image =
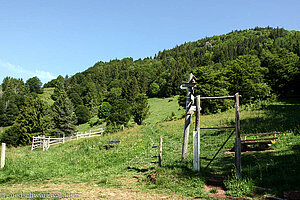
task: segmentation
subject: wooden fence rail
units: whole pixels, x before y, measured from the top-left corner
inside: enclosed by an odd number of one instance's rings
[[[58,138],[52,138],[49,136],[34,136],[32,140],[32,145],[31,150],[33,150],[37,148],[43,148],[43,150],[48,150],[51,145],[53,145],[66,142],[67,141],[76,139],[77,141],[79,138],[90,137],[97,135],[101,135],[104,131],[102,128],[100,129],[92,130],[87,133],[85,132],[86,133],[78,132],[74,134],[76,135],[66,137]]]

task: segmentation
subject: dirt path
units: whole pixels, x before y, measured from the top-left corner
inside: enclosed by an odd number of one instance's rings
[[[189,198],[175,198],[170,195],[158,194],[152,194],[135,190],[136,189],[120,188],[104,188],[100,187],[96,184],[93,185],[85,183],[74,183],[70,184],[60,183],[56,184],[52,183],[48,183],[40,186],[38,185],[31,185],[19,184],[8,186],[1,187],[0,192],[0,199],[4,197],[6,198],[10,195],[20,195],[17,197],[24,197],[22,198],[13,198],[16,199],[25,199],[31,195],[37,197],[37,195],[45,195],[46,199],[53,199],[53,195],[59,195],[60,199],[112,199],[116,200],[131,199],[167,199],[191,199]],[[43,197],[38,199],[44,199]]]

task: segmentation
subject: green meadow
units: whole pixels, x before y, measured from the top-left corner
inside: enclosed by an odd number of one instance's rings
[[[241,105],[241,125],[243,134],[258,133],[272,131],[281,131],[279,138],[267,151],[254,151],[242,155],[242,179],[237,181],[234,177],[234,155],[231,151],[234,141],[233,135],[217,157],[207,169],[206,166],[231,132],[227,130],[201,130],[201,173],[193,173],[192,156],[192,132],[194,125],[192,123],[189,141],[189,149],[187,163],[181,163],[181,155],[184,121],[184,110],[178,106],[177,97],[161,99],[155,98],[149,99],[150,107],[150,115],[145,121],[149,124],[134,127],[115,133],[72,141],[61,144],[51,146],[49,150],[44,152],[40,149],[31,151],[30,146],[14,148],[7,148],[6,155],[6,163],[4,168],[0,170],[0,191],[5,193],[37,191],[41,192],[51,192],[52,188],[36,189],[44,185],[54,184],[59,185],[92,185],[98,188],[118,189],[122,191],[133,190],[138,193],[157,194],[169,195],[169,197],[180,198],[190,197],[209,198],[209,194],[217,191],[206,192],[204,187],[209,177],[217,175],[226,177],[227,194],[235,196],[248,196],[259,199],[263,194],[282,196],[284,191],[300,189],[300,169],[299,165],[300,157],[300,104],[298,99],[285,100],[277,102],[259,101],[246,105]],[[226,112],[210,115],[201,115],[201,127],[229,126],[234,125],[234,107]],[[163,137],[163,150],[162,167],[158,167],[156,163],[151,163],[156,161],[157,149],[151,147],[159,144],[159,137]],[[106,150],[104,146],[111,140],[121,140],[120,144],[110,149]],[[84,131],[95,128],[86,124],[78,129]],[[96,198],[108,198],[98,193]],[[257,190],[257,187],[269,189],[267,190]],[[68,189],[58,189],[60,193]],[[76,187],[71,189],[76,193]],[[240,188],[249,188],[244,190]]]

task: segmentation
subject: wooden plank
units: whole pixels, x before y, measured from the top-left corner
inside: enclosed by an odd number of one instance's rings
[[[223,99],[235,99],[236,98],[235,94],[234,96],[225,96],[211,97],[201,97],[201,100],[208,100]],[[241,97],[241,95],[238,96]]]
[[[279,138],[277,137],[274,137],[270,138],[261,138],[251,139],[243,140],[240,142],[244,143],[252,141],[256,141],[269,140],[274,140]]]
[[[199,128],[202,129],[232,129],[237,127],[233,126],[225,126],[223,127],[211,127]]]
[[[282,133],[280,132],[271,132],[269,133],[264,133],[250,134],[243,134],[240,136],[244,137],[247,136],[245,137],[252,136],[258,136],[273,135]]]
[[[272,141],[255,141],[251,142],[247,142],[241,143],[245,145],[256,144],[272,144]]]
[[[2,143],[1,146],[1,159],[0,168],[4,168],[5,164],[5,155],[6,143]]]
[[[182,88],[191,88],[196,87],[197,83],[193,82],[183,82],[181,85]]]
[[[233,99],[236,97],[234,96],[221,96],[217,97],[201,97],[201,100],[208,100],[223,99]]]

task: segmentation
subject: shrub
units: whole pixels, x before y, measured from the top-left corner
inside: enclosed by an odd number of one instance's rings
[[[82,105],[80,105],[76,108],[75,113],[77,117],[78,123],[79,124],[81,124],[85,123],[89,121],[91,117],[90,113],[87,107]]]

